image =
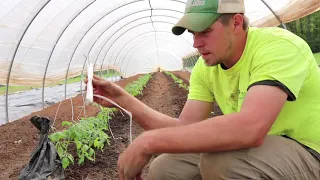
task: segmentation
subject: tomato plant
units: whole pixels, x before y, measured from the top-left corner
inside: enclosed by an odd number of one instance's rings
[[[49,137],[52,142],[55,146],[57,150],[59,156],[62,162],[63,168],[67,168],[70,164],[74,164],[75,157],[70,153],[70,145],[73,144],[75,145],[78,158],[78,164],[80,165],[84,163],[86,158],[87,159],[95,162],[95,154],[97,149],[102,151],[106,144],[110,145],[109,137],[106,133],[109,129],[108,125],[111,118],[111,114],[117,110],[117,108],[105,108],[101,107],[101,110],[96,117],[82,118],[79,122],[75,122],[63,121],[61,125],[69,127],[66,130],[58,132],[52,133]],[[142,94],[142,91],[151,77],[151,74],[147,74],[140,77],[138,80],[128,84],[125,88],[125,90],[134,96]]]
[[[180,88],[184,88],[184,89],[188,90],[188,86],[183,82],[183,80],[175,76],[172,72],[167,71],[163,71],[168,75],[171,76],[175,82],[176,83],[178,83],[178,85]]]

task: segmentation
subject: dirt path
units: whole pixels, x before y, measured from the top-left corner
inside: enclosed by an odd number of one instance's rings
[[[184,81],[184,83],[187,83],[185,84],[189,85],[189,81],[191,73],[187,71],[173,71],[173,73]]]
[[[0,166],[0,179],[12,180],[17,179],[22,169],[28,163],[30,152],[31,154],[38,142],[37,130],[29,121],[30,117],[36,114],[53,118],[58,107],[58,103],[42,111],[34,113],[17,121],[1,126],[0,127],[0,149],[1,147],[0,156],[1,161]],[[86,160],[84,165],[79,166],[77,163],[78,159],[75,157],[75,164],[65,170],[66,180],[78,180],[82,179],[89,180],[114,180],[119,179],[117,168],[117,162],[119,154],[129,145],[129,117],[125,116],[117,112],[110,122],[110,126],[116,139],[112,139],[110,132],[107,132],[110,137],[110,146],[106,145],[103,152],[96,150],[96,162]],[[173,117],[178,117],[186,101],[188,92],[174,83],[172,78],[162,73],[155,73],[143,91],[143,96],[136,97],[150,107],[158,111]],[[61,123],[64,120],[71,120],[71,111],[70,100],[66,100],[61,103],[60,109],[57,117],[56,124],[57,130],[62,130]],[[82,103],[82,97],[78,95],[73,101],[75,108],[75,114],[79,114]],[[100,110],[94,106],[90,106],[87,110],[87,116],[95,116]],[[142,133],[143,129],[134,123],[132,128],[134,138]],[[123,87],[128,83],[138,78],[138,76],[123,80],[119,84]],[[148,165],[143,171],[143,179],[147,180]],[[188,74],[182,72],[186,81],[187,83]],[[13,143],[20,140],[21,138],[21,143]],[[75,151],[72,152],[75,156]]]
[[[163,73],[155,73],[151,81],[147,85],[146,89],[143,92],[143,96],[139,98],[141,101],[150,107],[160,112],[169,116],[178,118],[178,117],[181,112],[186,101],[188,91],[178,87],[178,85],[174,82],[172,78],[168,76]],[[154,159],[152,158],[148,165],[143,170],[142,175],[145,180],[147,180],[148,169],[151,161]],[[139,126],[135,124],[135,130],[134,137],[142,133],[143,129],[139,127]]]
[[[183,107],[186,100],[187,95],[187,91],[181,88],[179,88],[177,84],[172,80],[172,78],[162,73],[156,73],[152,80],[147,86],[146,91],[144,91],[144,97],[141,99],[144,103],[158,111],[173,117],[178,117]]]
[[[30,118],[35,115],[47,117],[53,120],[59,106],[59,109],[54,127],[59,131],[64,130],[60,123],[65,120],[71,121],[72,117],[70,100],[66,100],[59,103],[55,104],[41,111],[33,113],[25,117],[10,123],[0,126],[0,149],[1,147],[0,156],[1,161],[0,166],[0,179],[11,180],[18,179],[19,174],[30,159],[30,155],[34,150],[39,140],[38,131],[30,122]],[[106,145],[103,152],[96,150],[96,162],[86,160],[85,164],[80,166],[77,163],[78,159],[73,160],[76,163],[65,170],[66,180],[74,180],[85,179],[102,180],[109,179],[114,180],[118,179],[117,162],[119,154],[129,145],[129,118],[117,112],[110,122],[110,126],[116,139],[112,139],[112,135],[108,132],[110,139],[110,146]],[[166,114],[174,117],[178,117],[186,100],[187,95],[187,91],[177,86],[171,78],[161,73],[155,73],[153,77],[149,82],[143,92],[143,96],[136,97],[152,108]],[[81,96],[76,96],[72,101],[74,108],[74,115],[75,119],[80,113],[82,117],[84,112],[80,112],[83,102]],[[93,105],[86,108],[86,116],[94,116],[101,110]],[[134,123],[133,130],[133,136],[134,138],[143,132],[143,129]],[[137,79],[140,75],[122,80],[118,84],[123,87],[129,82]],[[148,165],[143,171],[143,177],[147,180]],[[75,157],[75,148],[73,154]]]
[[[55,123],[55,127],[57,131],[63,130],[63,127],[61,125],[62,121],[72,121],[71,104],[70,99],[65,100],[48,107],[43,110],[36,112],[31,113],[31,114],[13,122],[6,124],[0,126],[0,160],[1,158],[0,167],[0,180],[6,180],[17,179],[23,167],[28,163],[30,159],[30,155],[34,150],[38,142],[38,130],[30,123],[30,118],[35,115],[46,117],[52,120],[56,118]],[[83,105],[83,98],[80,94],[72,99],[72,103],[74,108],[74,116],[75,120],[79,115],[79,118],[84,117],[84,111],[81,110]],[[95,116],[99,112],[99,108],[93,105],[91,105],[86,107],[86,117]],[[121,87],[125,87],[126,84],[135,80],[139,78],[142,75],[137,75],[129,78],[120,80],[118,83]]]

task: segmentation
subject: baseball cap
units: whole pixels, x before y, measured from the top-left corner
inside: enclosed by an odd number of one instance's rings
[[[173,34],[177,35],[181,35],[186,29],[188,29],[194,32],[200,32],[205,30],[219,18],[222,14],[229,13],[244,13],[245,11],[244,4],[243,0],[188,0],[185,9],[184,15],[176,24],[172,29]]]

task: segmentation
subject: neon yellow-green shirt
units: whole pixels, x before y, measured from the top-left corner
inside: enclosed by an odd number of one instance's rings
[[[260,28],[250,27],[248,32],[247,43],[243,53],[239,61],[232,67],[228,69],[223,69],[221,65],[210,67],[206,66],[204,60],[200,57],[191,74],[188,99],[201,100],[201,101],[212,102],[216,101],[224,114],[228,114],[240,111],[243,100],[249,87],[258,84],[277,85],[287,92],[288,98],[280,114],[273,125],[268,134],[279,135],[286,135],[313,149],[320,153],[320,71],[313,55],[307,43],[299,37],[284,29],[272,27],[268,28]]]

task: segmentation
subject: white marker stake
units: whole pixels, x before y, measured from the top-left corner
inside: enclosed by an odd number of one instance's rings
[[[90,61],[87,69],[88,77],[87,87],[86,96],[86,105],[88,105],[92,103],[93,101],[93,96],[103,99],[109,102],[110,103],[114,104],[116,106],[121,109],[130,116],[130,133],[129,137],[130,141],[130,144],[132,144],[132,113],[126,110],[111,100],[105,97],[98,95],[93,95],[93,88],[92,84],[93,74],[93,67]]]
[[[86,98],[85,103],[86,101],[86,105],[88,105],[92,103],[93,101],[93,88],[92,84],[93,74],[93,67],[91,63],[89,61],[89,64],[87,68],[88,83],[87,84]]]

